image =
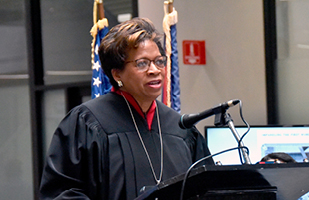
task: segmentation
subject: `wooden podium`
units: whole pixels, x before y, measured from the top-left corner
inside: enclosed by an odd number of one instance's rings
[[[192,170],[186,182],[186,185],[183,194],[183,199],[188,199],[192,200],[196,199],[207,200],[240,200],[244,199],[257,200],[261,200],[265,199],[270,200],[274,199],[283,200],[296,200],[309,191],[309,163],[292,163],[290,164],[267,164],[245,165],[221,166],[203,166]],[[134,200],[168,200],[179,200],[183,181],[185,174],[182,174],[162,182],[157,186],[155,186],[147,190]]]

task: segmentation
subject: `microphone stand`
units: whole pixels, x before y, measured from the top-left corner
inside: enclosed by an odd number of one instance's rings
[[[244,143],[241,141],[240,143],[240,137],[236,129],[235,128],[233,121],[229,113],[223,112],[217,112],[215,116],[215,125],[218,126],[223,126],[227,124],[228,125],[236,140],[239,146],[240,147],[244,147]],[[248,153],[245,148],[241,148],[242,154],[246,165],[247,164],[251,164],[251,162]]]

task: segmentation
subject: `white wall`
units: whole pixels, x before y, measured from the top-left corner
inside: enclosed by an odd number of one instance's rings
[[[181,113],[194,113],[203,111],[225,101],[232,99],[241,99],[243,106],[243,115],[250,125],[267,125],[266,87],[265,72],[264,37],[263,10],[263,0],[257,0],[174,0],[174,6],[178,13],[177,34],[179,57],[181,96]],[[182,57],[182,40],[206,40],[206,57],[207,61],[206,65],[184,65]],[[163,9],[164,0],[139,0],[139,17],[147,17],[152,20],[157,28],[162,31]],[[243,125],[239,116],[239,106],[228,109],[234,121],[235,125]],[[201,121],[197,125],[198,129],[202,132],[205,125],[213,125],[214,121],[214,116]]]

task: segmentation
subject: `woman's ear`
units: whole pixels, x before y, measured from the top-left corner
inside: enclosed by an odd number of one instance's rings
[[[113,77],[116,82],[120,80],[121,80],[120,74],[120,70],[118,69],[113,69],[112,68],[111,73]]]

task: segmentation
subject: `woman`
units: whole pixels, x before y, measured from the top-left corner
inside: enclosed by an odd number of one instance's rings
[[[54,135],[48,154],[43,174],[40,192],[41,199],[63,199],[67,198],[76,199],[133,199],[138,196],[141,188],[154,185],[186,171],[193,162],[209,154],[203,138],[195,128],[188,130],[179,129],[178,123],[180,115],[155,99],[161,94],[163,82],[165,75],[166,57],[160,42],[160,37],[153,25],[148,19],[136,18],[113,27],[102,41],[99,50],[100,59],[105,72],[113,86],[112,92],[87,102],[73,109],[60,124]],[[213,164],[213,160],[208,160],[207,164]]]

